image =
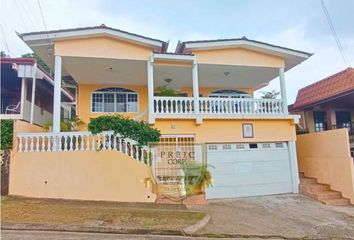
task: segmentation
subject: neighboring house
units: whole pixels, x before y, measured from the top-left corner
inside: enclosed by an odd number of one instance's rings
[[[146,169],[145,165],[133,159],[143,160],[145,149],[129,139],[113,138],[111,133],[103,133],[103,140],[85,132],[90,119],[109,113],[117,113],[131,118],[144,120],[161,131],[163,139],[202,143],[206,143],[208,163],[212,166],[213,187],[206,190],[206,198],[221,198],[298,192],[299,182],[295,149],[296,134],[295,129],[299,116],[289,114],[287,108],[285,77],[284,73],[309,58],[310,53],[243,38],[202,41],[179,42],[177,49],[172,53],[166,52],[169,43],[112,28],[102,26],[20,34],[23,41],[55,71],[54,98],[54,133],[18,134],[18,150],[13,167],[12,194],[51,197],[130,201],[154,201],[150,194],[140,188]],[[77,115],[87,124],[82,127],[82,132],[71,133],[59,132],[61,78],[71,76],[78,83]],[[281,89],[281,99],[254,99],[254,92],[269,84],[274,78],[279,78]],[[48,168],[37,175],[35,181],[28,175],[16,172],[16,168],[25,165],[29,172],[37,172],[35,164],[42,164]],[[177,97],[165,97],[154,93],[156,88],[165,85],[182,93]],[[106,151],[95,152],[97,142],[104,141]],[[61,140],[60,148],[56,147],[58,136]],[[50,164],[55,164],[56,168],[51,170]]]
[[[346,205],[354,203],[354,167],[353,163],[354,149],[354,134],[353,130],[354,110],[354,69],[350,67],[344,70],[299,90],[295,103],[289,106],[289,112],[296,114],[300,114],[301,118],[298,126],[297,147],[297,151],[299,170],[303,175],[300,186],[300,192],[306,195],[329,205]]]
[[[291,107],[290,111],[295,114],[301,114],[302,118],[300,121],[300,131],[315,132],[341,128],[347,128],[351,142],[351,146],[354,150],[354,72],[354,68],[350,67],[344,70],[299,90],[295,103]]]
[[[27,58],[13,58],[1,57],[1,112],[0,119],[21,119],[38,125],[42,125],[53,119],[53,89],[54,81],[51,76],[38,66],[35,59]],[[71,93],[64,89],[61,89],[62,94],[61,111],[63,119],[64,118],[70,117],[72,105],[74,101],[74,97]]]

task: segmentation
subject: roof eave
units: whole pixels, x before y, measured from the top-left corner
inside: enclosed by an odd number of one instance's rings
[[[208,41],[202,42],[203,41],[193,42],[184,42],[185,48],[191,50],[217,49],[227,48],[232,47],[245,47],[256,48],[261,49],[280,54],[285,54],[306,59],[312,56],[314,53],[310,53],[293,49],[278,46],[261,42],[256,41],[247,39],[235,39],[233,40]]]
[[[160,40],[149,38],[143,36],[130,33],[122,31],[115,29],[103,27],[98,27],[96,28],[91,28],[73,29],[52,31],[48,31],[28,33],[16,33],[20,38],[29,45],[34,45],[38,44],[45,45],[51,44],[55,40],[59,40],[81,38],[86,38],[94,36],[109,36],[130,41],[138,44],[161,49],[167,48],[168,43]]]
[[[318,105],[325,103],[329,101],[335,100],[335,99],[346,96],[350,94],[354,93],[354,89],[343,92],[339,94],[327,97],[323,99],[317,100],[313,102],[308,103],[297,106],[296,105],[296,100],[295,103],[292,105],[294,105],[293,110],[295,110],[299,111],[307,109],[312,107]]]

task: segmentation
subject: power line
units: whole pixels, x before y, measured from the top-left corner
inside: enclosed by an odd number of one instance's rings
[[[6,36],[4,33],[3,29],[3,25],[1,24],[0,26],[3,39],[5,43],[5,46],[9,55],[11,55],[10,52],[9,46],[7,41]]]
[[[337,45],[339,51],[345,64],[348,66],[348,62],[346,56],[345,56],[343,48],[339,38],[336,32],[332,21],[328,11],[325,4],[324,0],[321,0],[322,7],[324,12],[327,19],[327,21],[331,30]]]
[[[44,26],[46,33],[47,31],[47,29],[43,13],[42,8],[40,2],[40,0],[36,1],[38,2],[39,9],[41,14],[42,22]],[[47,32],[47,36],[48,38],[48,34]]]
[[[22,12],[21,12],[17,2],[17,0],[14,0],[15,4],[16,7],[22,21],[24,27],[27,32],[28,30],[28,29],[26,25],[23,17]]]
[[[21,3],[23,11],[25,12],[25,15],[29,21],[33,28],[34,30],[37,25],[38,25],[36,20],[36,16],[34,15],[33,14],[30,7],[28,9],[27,7],[28,1],[25,1],[25,5],[21,0],[17,0]],[[32,18],[33,16],[34,20]]]

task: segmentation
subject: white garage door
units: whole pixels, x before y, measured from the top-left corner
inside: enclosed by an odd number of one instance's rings
[[[207,158],[213,178],[213,186],[206,189],[207,198],[226,198],[274,194],[287,193],[292,192],[292,184],[291,171],[288,147],[287,142],[281,142],[277,143],[264,143],[216,144],[208,144],[207,149]]]

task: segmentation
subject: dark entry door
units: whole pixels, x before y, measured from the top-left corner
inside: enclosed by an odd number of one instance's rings
[[[346,111],[337,111],[336,114],[336,120],[337,128],[346,128],[350,130],[348,131],[352,131],[352,126],[351,113]]]

